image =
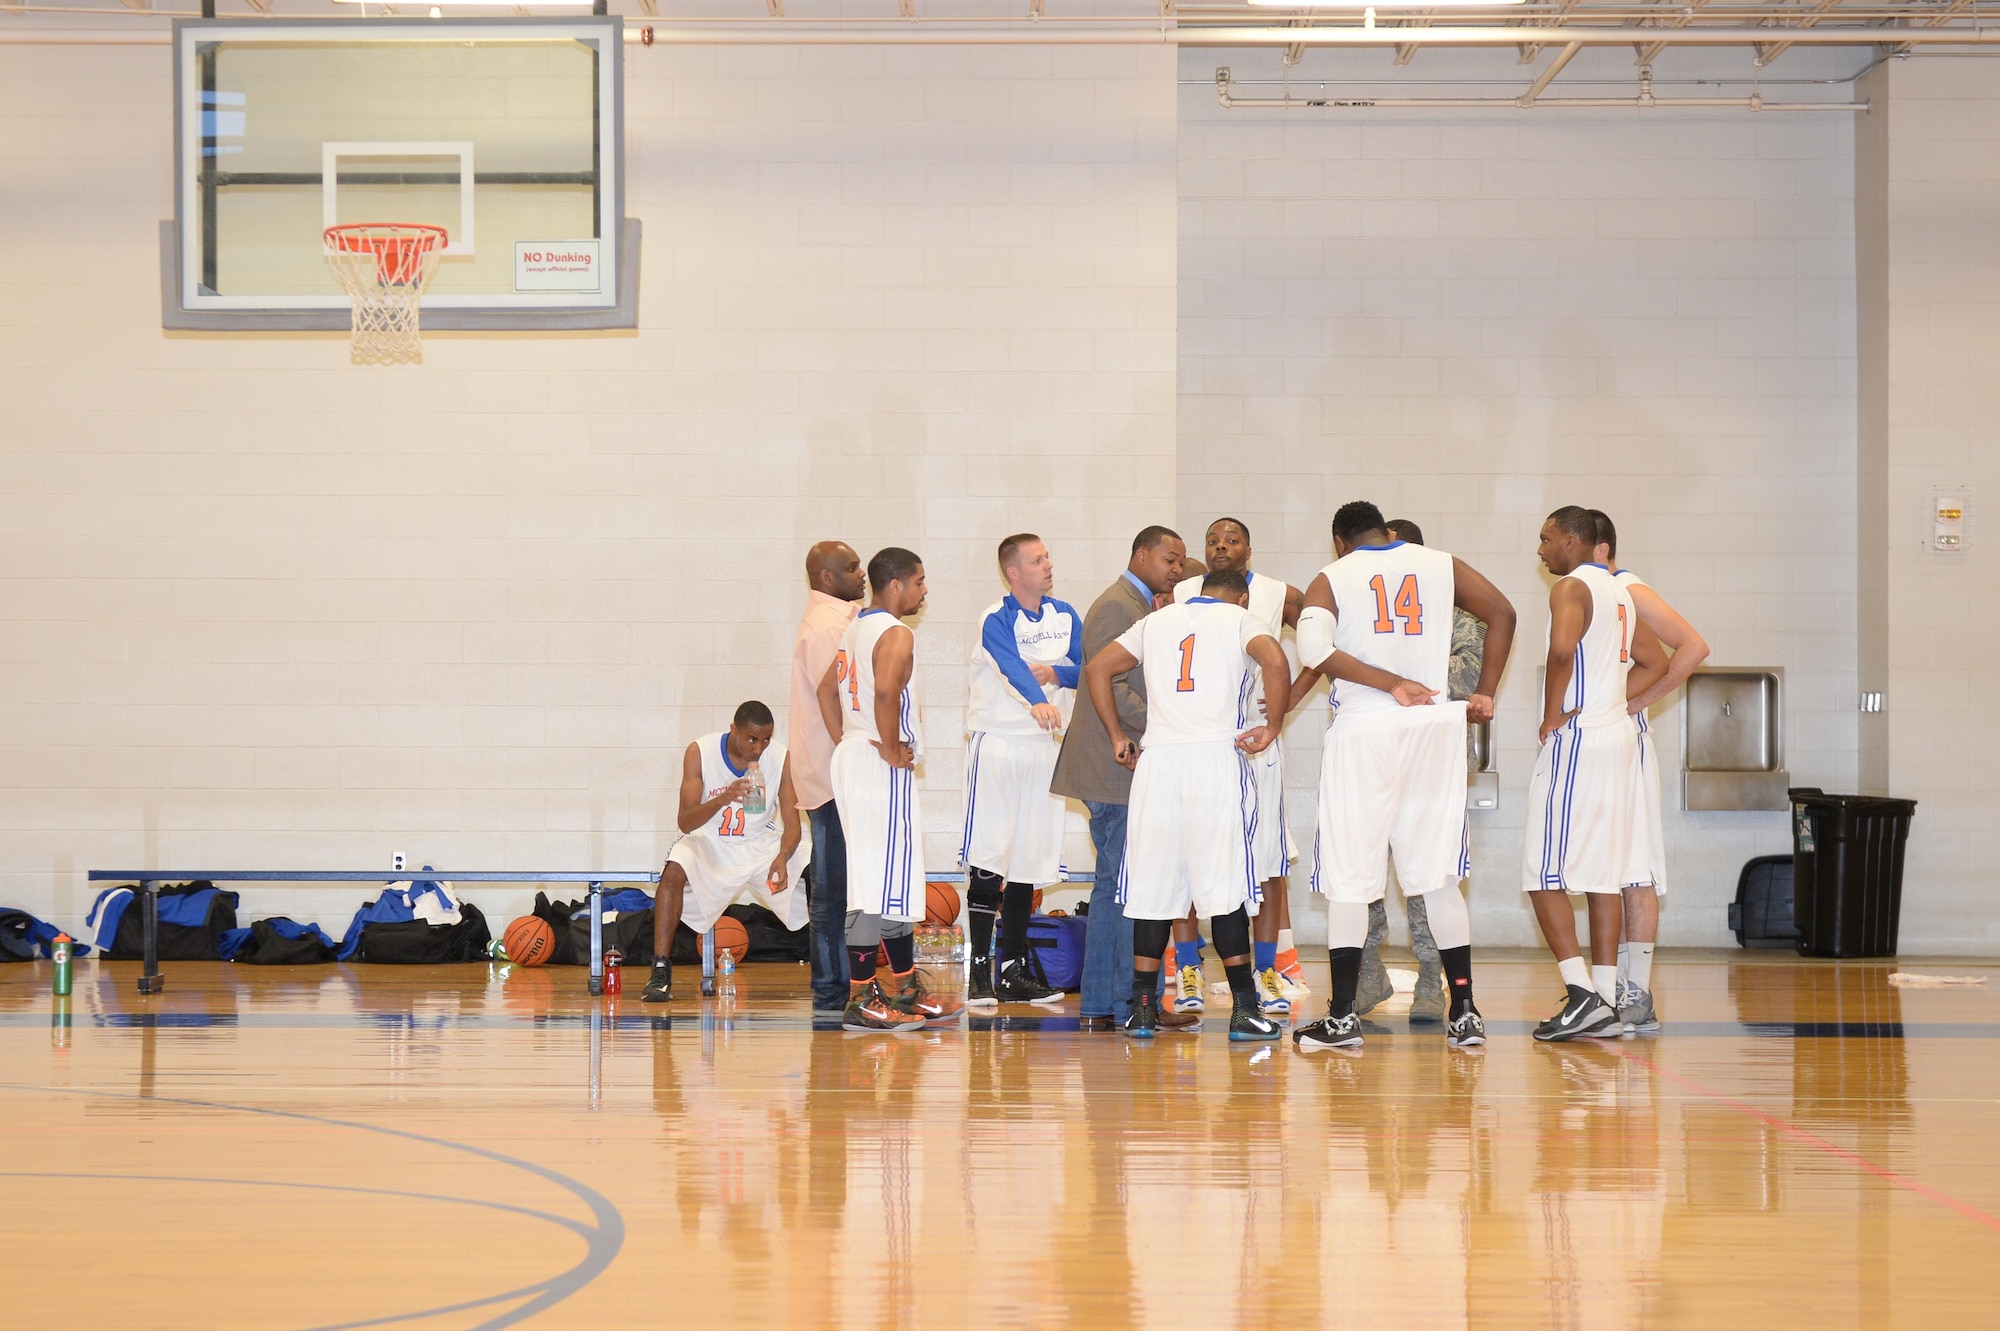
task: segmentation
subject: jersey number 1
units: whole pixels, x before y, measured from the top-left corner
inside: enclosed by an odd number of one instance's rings
[[[1420,635],[1423,631],[1422,617],[1423,613],[1419,598],[1417,579],[1414,574],[1406,575],[1400,585],[1392,607],[1382,575],[1378,574],[1370,579],[1370,586],[1375,598],[1377,613],[1373,626],[1374,631],[1379,634],[1389,634],[1396,630],[1391,614],[1403,619],[1403,632],[1407,635]]]
[[[1180,659],[1180,674],[1175,686],[1178,693],[1193,692],[1195,687],[1191,672],[1195,643],[1195,636],[1190,634],[1179,643]]]

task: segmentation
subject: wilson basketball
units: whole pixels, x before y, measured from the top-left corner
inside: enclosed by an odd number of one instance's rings
[[[961,902],[960,894],[952,885],[939,882],[928,882],[927,887],[927,901],[925,922],[932,925],[948,926],[956,923],[959,917]]]
[[[551,958],[555,945],[555,937],[551,926],[539,917],[531,915],[518,918],[509,924],[503,936],[503,946],[509,959],[519,965],[531,967],[543,965]]]
[[[714,928],[718,960],[725,950],[731,953],[738,964],[742,963],[747,955],[749,944],[747,930],[740,920],[726,915],[718,920]]]

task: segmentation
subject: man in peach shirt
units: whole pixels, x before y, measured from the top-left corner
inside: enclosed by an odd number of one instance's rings
[[[832,790],[830,772],[833,750],[840,737],[828,733],[817,701],[817,687],[839,649],[846,630],[864,600],[866,579],[860,558],[851,546],[839,541],[822,541],[811,547],[805,559],[810,598],[793,647],[789,730],[791,779],[800,807],[810,818],[813,839],[810,900],[810,956],[814,1011],[839,1015],[846,1007],[849,995],[846,937],[846,845]]]

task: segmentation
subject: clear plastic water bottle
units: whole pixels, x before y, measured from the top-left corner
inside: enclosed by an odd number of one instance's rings
[[[950,960],[954,963],[961,964],[967,961],[967,948],[964,927],[955,925],[950,930],[951,943],[950,948]]]
[[[746,815],[763,815],[767,810],[767,796],[765,782],[760,763],[752,762],[745,773],[750,783],[750,789],[742,799],[741,808]]]
[[[716,963],[717,974],[724,978],[733,978],[736,968],[733,950],[727,947],[718,947]]]

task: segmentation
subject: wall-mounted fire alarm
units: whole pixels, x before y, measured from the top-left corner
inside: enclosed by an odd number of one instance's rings
[[[1942,553],[1959,553],[1966,549],[1968,533],[1966,520],[1970,494],[1966,489],[1953,487],[1933,489],[1931,493],[1931,511],[1927,545],[1932,551]]]

